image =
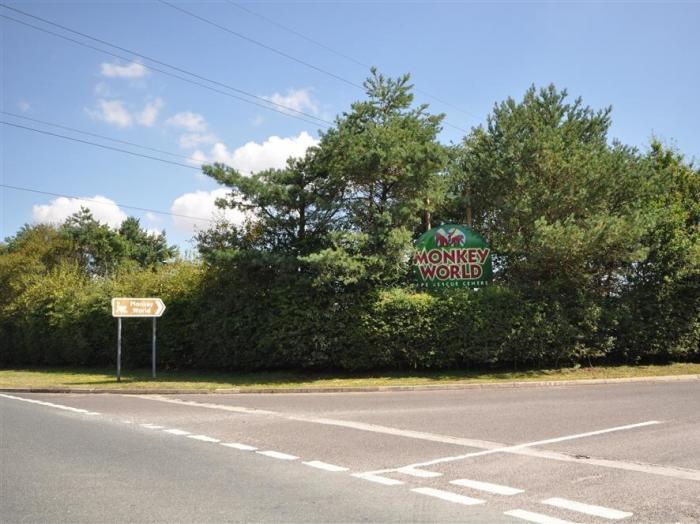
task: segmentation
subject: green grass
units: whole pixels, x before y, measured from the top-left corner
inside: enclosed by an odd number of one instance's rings
[[[263,388],[283,389],[294,388],[362,387],[383,386],[430,385],[462,383],[495,383],[513,381],[548,381],[660,376],[700,374],[700,364],[676,363],[677,364],[646,366],[582,367],[551,370],[543,370],[488,372],[476,371],[418,372],[392,372],[351,376],[334,374],[306,374],[286,372],[234,373],[181,371],[177,372],[160,372],[157,379],[151,379],[149,370],[128,371],[123,374],[121,383],[116,381],[114,370],[106,369],[56,368],[12,369],[0,370],[0,388],[33,388],[142,389],[165,388],[203,390],[213,391],[217,389],[236,388],[246,389]]]

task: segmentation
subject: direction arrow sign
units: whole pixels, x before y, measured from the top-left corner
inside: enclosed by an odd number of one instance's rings
[[[163,302],[160,298],[112,298],[112,317],[161,317],[166,308]]]

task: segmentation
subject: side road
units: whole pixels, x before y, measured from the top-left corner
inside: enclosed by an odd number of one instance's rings
[[[298,393],[336,393],[417,391],[523,388],[564,387],[592,385],[661,382],[700,381],[700,374],[654,376],[622,378],[564,380],[491,382],[474,382],[408,385],[317,387],[267,387],[263,388],[247,387],[207,389],[201,388],[102,388],[67,387],[0,387],[0,392],[29,393],[82,393],[97,394],[101,393],[140,394],[251,394]]]

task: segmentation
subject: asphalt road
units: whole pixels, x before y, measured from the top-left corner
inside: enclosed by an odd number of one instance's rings
[[[128,396],[100,394],[0,394],[0,522],[544,522],[700,522],[700,381],[511,389],[324,394]]]

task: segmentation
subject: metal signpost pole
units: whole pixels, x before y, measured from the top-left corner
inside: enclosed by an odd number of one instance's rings
[[[153,317],[152,330],[152,377],[156,379],[156,317]]]
[[[122,327],[122,318],[118,316],[118,334],[117,339],[118,337],[117,343],[118,341],[117,348],[117,381],[120,382],[121,372],[121,349]]]

